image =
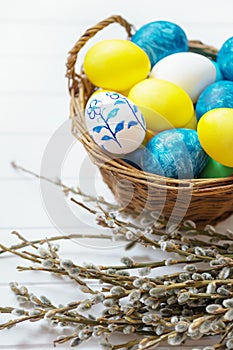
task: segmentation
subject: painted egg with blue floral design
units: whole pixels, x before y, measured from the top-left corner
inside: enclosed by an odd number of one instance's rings
[[[95,142],[104,150],[113,154],[127,154],[132,152],[138,148],[142,144],[146,131],[146,126],[144,118],[138,107],[126,97],[118,93],[109,91],[102,90],[94,93],[89,99],[85,108],[85,121],[88,132]]]

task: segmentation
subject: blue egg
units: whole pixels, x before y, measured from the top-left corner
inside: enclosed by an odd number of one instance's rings
[[[233,108],[233,82],[225,80],[223,80],[214,83],[208,86],[200,95],[197,101],[196,108],[196,115],[198,120],[200,119],[202,115],[203,115],[210,110],[217,108]]]
[[[181,129],[172,129],[161,132],[152,138],[147,145],[142,160],[142,164],[143,170],[152,173],[171,178],[186,179],[194,178],[198,176],[206,165],[209,158],[202,148],[198,139],[197,133],[195,130],[179,128]]]
[[[224,80],[224,78],[221,72],[219,65],[216,61],[211,60],[211,61],[214,65],[216,69],[216,81]]]
[[[134,151],[125,155],[123,159],[125,162],[131,165],[140,170],[142,170],[141,167],[141,159],[144,151],[144,147],[140,147]]]
[[[219,51],[217,57],[217,61],[218,63],[222,74],[225,79],[232,80],[233,82],[233,37],[230,37],[229,39],[224,42]]]
[[[179,52],[184,52],[188,51],[188,40],[185,33],[181,27],[174,23],[166,21],[156,21],[147,24],[143,26],[132,36],[131,40],[145,51],[149,57],[152,67],[160,60],[165,57],[171,54]]]

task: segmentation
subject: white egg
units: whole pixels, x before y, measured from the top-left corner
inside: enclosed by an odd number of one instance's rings
[[[85,110],[85,121],[88,132],[95,142],[104,150],[114,154],[125,154],[130,153],[137,149],[141,144],[145,136],[146,128],[144,117],[137,106],[123,95],[114,92],[101,90],[100,92],[95,92],[88,100]]]
[[[196,53],[190,52],[181,52],[179,53],[172,54],[162,59],[157,63],[154,66],[151,72],[151,77],[160,79],[167,80],[174,83],[182,88],[188,93],[191,98],[193,102],[196,102],[198,97],[203,90],[209,85],[216,81],[216,69],[211,60],[204,56]]]

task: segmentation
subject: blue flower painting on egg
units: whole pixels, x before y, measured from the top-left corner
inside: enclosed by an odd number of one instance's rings
[[[85,110],[85,120],[88,131],[96,143],[104,150],[114,154],[127,154],[132,152],[140,146],[144,138],[146,130],[145,121],[143,116],[138,107],[132,103],[129,99],[119,93],[106,91],[95,92],[88,101]]]
[[[184,52],[188,51],[188,40],[185,33],[181,27],[174,23],[167,21],[154,21],[143,26],[132,36],[131,40],[137,45],[143,49],[147,54],[151,62],[152,67],[161,59],[171,54],[178,52]]]
[[[198,139],[197,131],[189,129],[172,129],[161,132],[152,138],[147,145],[142,160],[142,167],[145,171],[167,177],[181,179],[188,179],[197,177],[206,165],[208,161],[208,157],[202,148]]]

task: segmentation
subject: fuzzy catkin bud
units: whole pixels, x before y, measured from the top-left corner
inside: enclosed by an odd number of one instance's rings
[[[43,261],[42,263],[43,267],[49,268],[53,267],[54,263],[52,258],[48,258],[44,260]]]
[[[92,304],[91,300],[87,299],[88,300],[85,300],[81,303],[80,304],[79,303],[78,310],[82,311],[86,311],[90,309],[92,305]]]
[[[194,221],[190,220],[185,220],[183,223],[184,227],[190,228],[188,227],[195,229],[196,227],[196,225]],[[195,231],[194,231],[195,233],[197,232]]]
[[[134,237],[134,233],[132,231],[128,230],[125,235],[127,240],[132,240]]]
[[[189,325],[189,324],[188,322],[180,321],[176,324],[175,329],[178,333],[182,333],[186,331],[188,329]]]
[[[154,287],[156,288],[152,288],[149,293],[152,297],[157,297],[163,295],[165,295],[165,290],[164,288]]]
[[[228,288],[224,286],[220,286],[217,290],[217,293],[221,295],[227,296],[231,295],[231,292],[227,289]]]
[[[141,296],[141,292],[138,290],[133,290],[129,295],[130,302],[131,301],[137,301],[139,300]]]
[[[177,334],[173,334],[169,335],[167,340],[168,344],[173,346],[180,345],[183,341],[185,339],[184,334],[180,333],[175,333]]]
[[[230,268],[226,266],[227,267],[225,267],[219,272],[218,277],[220,279],[227,279],[229,277],[231,270]]]
[[[184,304],[189,300],[190,296],[191,295],[187,292],[185,292],[181,293],[178,297],[178,303],[180,304]]]
[[[222,313],[224,310],[220,304],[211,304],[206,307],[206,312],[210,314]]]
[[[96,304],[99,303],[103,302],[105,299],[105,295],[103,293],[99,293],[97,294],[92,298],[92,302]]]
[[[183,281],[181,282],[186,281],[190,279],[190,274],[185,272],[181,272],[179,275],[180,282],[181,281]]]
[[[174,324],[178,323],[179,321],[179,320],[178,316],[174,315],[176,316],[172,316],[170,320],[171,323]]]
[[[230,308],[224,315],[224,319],[228,321],[232,321],[233,319],[233,308]]]
[[[216,291],[216,284],[214,283],[209,283],[207,286],[206,293],[209,294],[214,294]]]
[[[206,272],[203,272],[202,275],[204,280],[209,280],[213,279],[213,278],[211,274]]]
[[[130,273],[127,271],[123,270],[121,271],[117,271],[116,274],[122,276],[130,276]]]
[[[28,294],[28,290],[25,286],[21,286],[20,289],[21,296],[22,295],[27,295]]]
[[[50,257],[50,254],[48,250],[47,250],[43,247],[39,247],[38,251],[39,255],[43,258],[47,258]]]
[[[211,234],[215,233],[216,231],[214,227],[212,225],[208,224],[207,224],[204,229],[204,231],[206,231]]]
[[[108,326],[108,330],[111,332],[117,331],[116,330],[118,326],[115,324],[109,324]]]
[[[201,324],[199,328],[200,333],[204,334],[208,334],[209,333],[211,329],[212,321],[207,319],[208,320],[206,320],[203,322]]]
[[[65,269],[71,269],[73,266],[74,265],[72,261],[67,259],[66,260],[62,260],[61,262],[61,266]]]
[[[21,316],[25,315],[26,311],[23,309],[13,309],[11,313],[16,316]]]
[[[201,256],[205,256],[206,254],[205,250],[203,248],[199,247],[195,247],[194,252],[195,250],[195,254]]]
[[[131,258],[127,257],[122,257],[121,260],[122,263],[128,267],[132,267],[134,264],[133,260]]]
[[[223,306],[227,308],[233,308],[233,298],[229,298],[231,299],[225,299],[223,302]]]
[[[174,264],[176,260],[172,259],[173,258],[169,258],[165,260],[165,265],[168,266],[173,265]]]
[[[80,269],[77,267],[72,267],[69,271],[69,275],[73,277],[78,277],[80,273]]]
[[[113,315],[115,315],[119,313],[120,309],[118,305],[114,305],[108,309],[108,314]]]
[[[144,284],[143,282],[142,288],[143,290],[148,291],[153,288],[154,288],[155,284],[151,282],[145,282]]]
[[[146,267],[139,269],[138,272],[140,276],[144,276],[149,275],[151,271],[150,267]]]
[[[75,347],[81,344],[81,342],[82,342],[80,338],[76,337],[78,338],[73,339],[70,344],[71,347]]]
[[[184,266],[184,270],[187,272],[193,273],[197,271],[197,267],[196,266],[192,264],[189,264]]]
[[[199,273],[193,273],[192,275],[192,279],[196,281],[198,281],[203,280],[203,276]]]
[[[176,303],[177,301],[177,297],[176,296],[172,296],[167,299],[167,303],[168,305],[172,305]]]
[[[152,320],[151,319],[150,315],[144,315],[142,318],[142,322],[145,324],[150,324]]]
[[[29,313],[29,315],[33,316],[37,316],[41,315],[41,312],[38,310],[31,310]]]
[[[124,326],[123,333],[126,334],[131,334],[135,332],[135,328],[133,326],[129,325],[125,327]]]
[[[139,288],[142,287],[143,283],[144,283],[144,279],[142,278],[138,278],[133,281],[133,285],[135,288]]]
[[[51,301],[46,297],[45,296],[41,296],[40,299],[43,304],[51,306],[49,305],[52,305]]]
[[[110,293],[113,295],[120,295],[125,293],[125,292],[124,288],[123,288],[119,286],[115,286],[111,288]]]
[[[159,323],[155,330],[155,332],[159,337],[162,333],[163,334],[164,329],[165,329],[164,325],[160,324]]]
[[[233,349],[233,338],[231,338],[227,340],[226,345],[227,349]]]

